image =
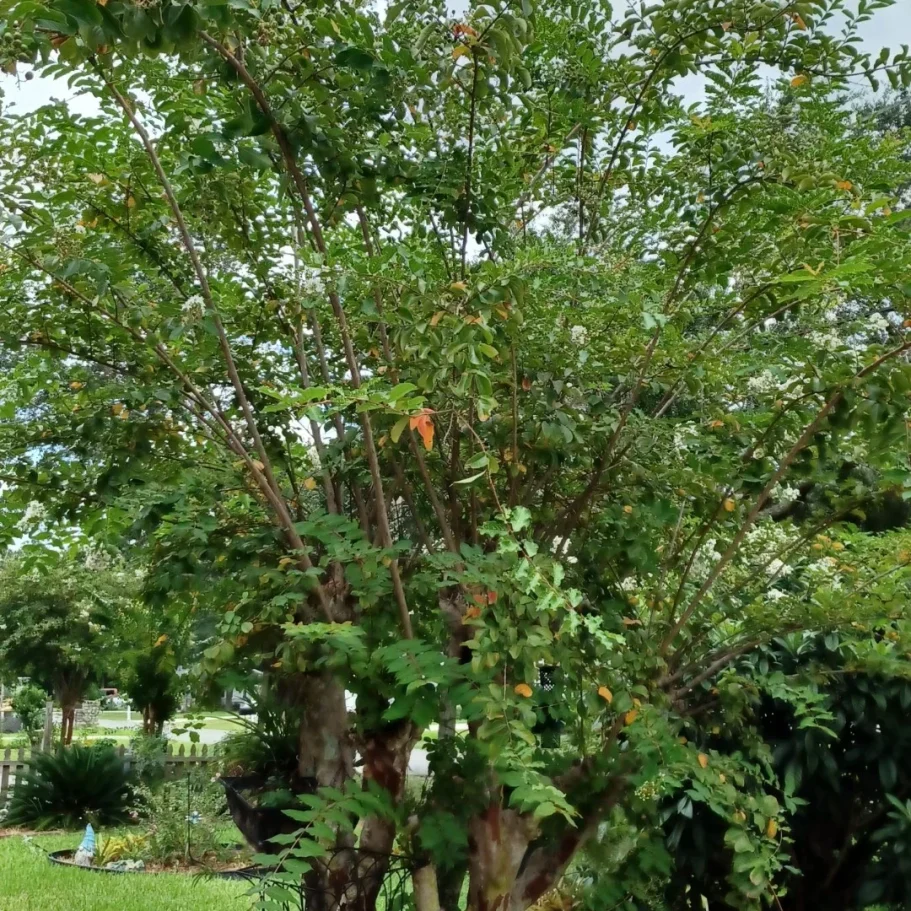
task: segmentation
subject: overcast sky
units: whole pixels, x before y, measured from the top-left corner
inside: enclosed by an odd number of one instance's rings
[[[0,73],[0,88],[4,92],[7,103],[15,105],[14,110],[21,112],[34,109],[55,98],[67,98],[74,112],[86,114],[95,113],[98,109],[93,99],[76,95],[67,88],[65,81],[35,78],[27,82],[22,78],[26,69],[20,67],[19,78]],[[873,19],[862,26],[861,31],[865,50],[875,53],[884,46],[896,51],[902,43],[911,44],[911,0],[898,0],[892,7],[874,14]],[[688,101],[698,101],[701,94],[699,80],[690,79],[681,87]],[[450,0],[450,9],[454,16],[467,7],[467,0]],[[857,85],[861,89],[866,83],[862,79]]]

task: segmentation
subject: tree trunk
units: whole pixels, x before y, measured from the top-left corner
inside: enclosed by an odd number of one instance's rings
[[[469,822],[469,911],[524,911],[525,905],[513,903],[512,895],[525,856],[530,843],[537,833],[537,826],[526,815],[495,805],[490,807],[482,814]]]
[[[61,746],[65,747],[71,745],[73,736],[75,713],[75,704],[63,704],[61,710]]]
[[[416,911],[441,911],[440,899],[435,866],[430,864],[413,871],[413,888]]]

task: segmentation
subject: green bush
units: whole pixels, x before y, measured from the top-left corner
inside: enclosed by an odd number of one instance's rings
[[[221,835],[226,827],[226,803],[223,790],[199,772],[186,778],[167,782],[155,789],[143,792],[142,813],[148,822],[142,859],[164,865],[174,865],[193,861],[200,863],[226,860],[236,852],[236,846],[225,842]]]
[[[218,753],[221,759],[221,767],[225,775],[247,775],[254,774],[266,779],[273,777],[286,778],[295,774],[298,766],[299,738],[299,720],[296,714],[283,708],[262,704],[258,705],[257,722],[249,721],[242,717],[238,719],[244,729],[230,734],[218,746]]]
[[[47,696],[43,690],[36,686],[29,684],[17,689],[11,700],[12,709],[21,721],[23,731],[31,744],[39,740],[44,727]]]
[[[131,754],[131,767],[134,775],[143,785],[151,786],[163,780],[165,776],[168,747],[167,737],[145,734],[134,738],[130,742],[129,747]]]
[[[112,825],[126,821],[132,796],[131,779],[125,770],[122,761],[109,746],[91,746],[74,745],[52,754],[34,754],[27,772],[17,778],[6,821],[6,825],[27,825],[37,829],[62,828],[79,828],[92,821],[93,825]]]

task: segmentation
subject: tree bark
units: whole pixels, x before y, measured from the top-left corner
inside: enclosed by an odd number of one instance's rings
[[[529,817],[512,810],[493,805],[469,822],[469,911],[518,911],[528,906],[513,903],[512,895],[528,846],[537,833],[537,827]]]
[[[414,871],[413,876],[413,886],[416,911],[441,911],[440,899],[435,866],[429,864]]]

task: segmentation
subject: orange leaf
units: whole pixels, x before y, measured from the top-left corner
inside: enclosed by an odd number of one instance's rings
[[[522,382],[522,389],[525,391],[529,391],[532,387],[532,383],[530,377],[523,377]]]
[[[638,715],[638,710],[632,709],[625,714],[624,718],[624,722],[626,725],[630,725],[634,722]]]
[[[496,602],[498,596],[497,592],[493,591],[488,591],[486,598],[488,604],[492,604]]]
[[[847,191],[852,190],[853,186],[852,182],[848,180],[841,180],[836,182],[836,188],[840,190]]]
[[[525,698],[528,698],[532,696],[532,691],[531,687],[524,683],[520,683],[514,687],[514,692],[519,695]]]
[[[433,412],[429,409],[425,409],[419,414],[411,417],[409,423],[411,430],[417,430],[423,441],[425,450],[430,451],[432,448],[434,436],[434,425],[431,416]]]
[[[441,310],[436,312],[433,316],[430,321],[430,327],[436,327],[446,312]]]
[[[609,704],[612,703],[613,696],[611,691],[606,686],[600,686],[597,692],[599,696],[603,699]]]
[[[476,606],[473,606],[468,608],[466,612],[463,616],[463,620],[476,619],[480,617],[481,613],[480,607]]]
[[[807,28],[806,24],[801,15],[796,12],[792,14],[792,19],[795,25],[798,30],[806,30]]]
[[[164,634],[159,636],[155,643],[154,647],[159,647],[165,643],[168,639],[168,635]]]
[[[731,498],[726,498],[723,505],[726,512],[733,512],[736,507],[735,501]]]
[[[704,769],[709,765],[709,757],[703,753],[699,753],[697,757],[700,766]]]

